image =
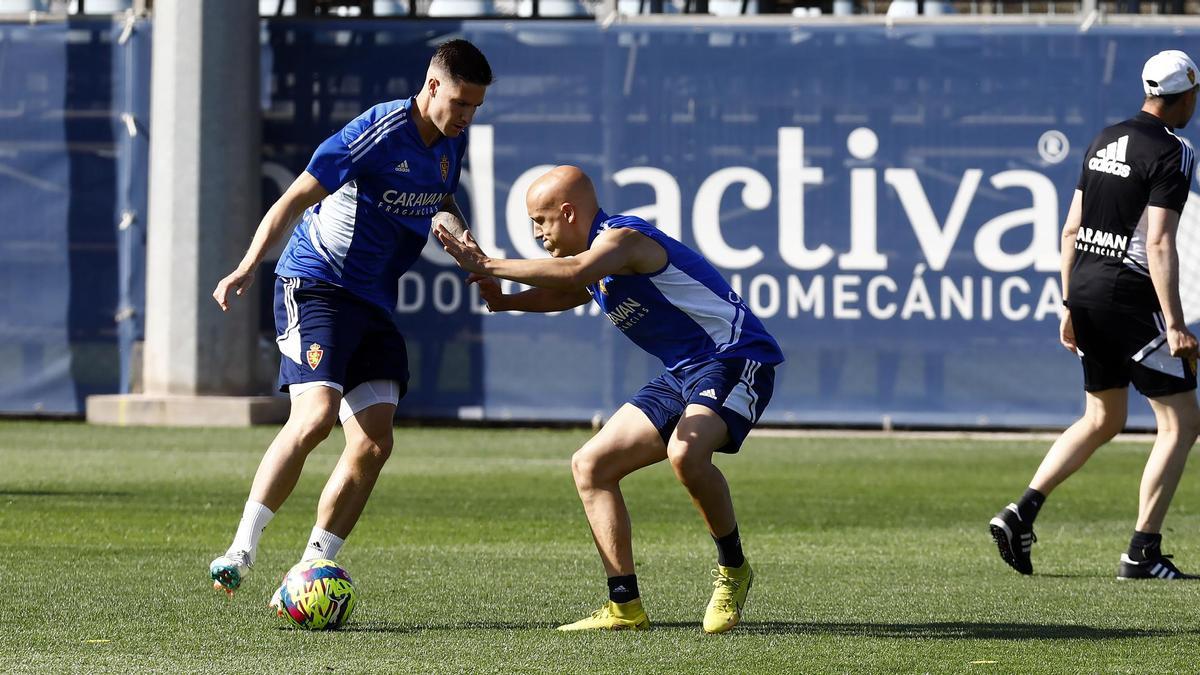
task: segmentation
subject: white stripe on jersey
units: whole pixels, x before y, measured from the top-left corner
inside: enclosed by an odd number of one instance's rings
[[[309,237],[314,249],[341,275],[344,268],[345,260],[355,233],[358,195],[356,181],[350,181],[322,201],[319,212],[310,211]]]
[[[299,364],[301,355],[301,338],[299,328],[299,320],[298,309],[294,296],[294,291],[300,284],[300,278],[283,278],[283,284],[284,302],[287,319],[287,324],[282,334],[277,337],[277,345],[282,355]]]
[[[377,120],[365,129],[353,140],[346,146],[352,150],[382,128],[390,124],[389,119],[397,115],[406,115],[407,111],[405,107],[401,106]]]
[[[1194,151],[1186,140],[1176,135],[1169,129],[1167,129],[1168,133],[1177,139],[1181,147],[1181,160],[1180,171],[1190,182],[1194,168]]]
[[[716,295],[712,290],[670,263],[663,272],[649,279],[669,303],[685,314],[704,330],[721,352],[739,340],[745,312],[741,308]]]
[[[736,311],[728,343],[719,346],[718,352],[724,351],[731,346],[736,344],[740,338],[742,330],[742,326],[746,313],[743,308],[739,306],[735,306]]]
[[[400,127],[407,122],[407,116],[401,116],[384,127],[379,128],[374,134],[374,138],[351,149],[351,161],[355,163],[368,153],[370,149],[381,141],[393,130]]]
[[[314,214],[308,223],[306,232],[313,248],[334,270],[340,276],[342,273],[342,268],[336,265],[331,255],[326,248],[321,238],[319,230],[319,225]]]
[[[1123,261],[1126,267],[1144,276],[1149,276],[1146,242],[1148,227],[1148,209],[1144,209],[1128,243]]]

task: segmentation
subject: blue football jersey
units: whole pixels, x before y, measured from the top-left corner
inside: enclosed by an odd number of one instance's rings
[[[641,348],[659,358],[672,371],[697,363],[720,358],[744,358],[767,364],[777,364],[785,360],[780,347],[758,319],[713,266],[699,254],[638,217],[609,216],[601,211],[593,222],[589,236],[589,246],[602,231],[627,227],[651,238],[666,250],[667,264],[655,273],[607,276],[587,288],[594,300],[612,323]]]
[[[380,103],[360,115],[319,146],[306,169],[331,195],[305,211],[275,269],[278,276],[317,278],[340,286],[359,297],[393,311],[397,303],[398,278],[416,262],[431,230],[431,218],[446,196],[456,192],[467,142],[465,132],[454,138],[443,137],[428,148],[421,139],[416,124],[410,118],[415,98]]]

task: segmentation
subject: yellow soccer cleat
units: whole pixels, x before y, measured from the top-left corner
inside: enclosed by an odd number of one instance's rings
[[[703,631],[710,634],[722,633],[730,630],[739,623],[753,579],[753,572],[749,563],[745,561],[740,568],[733,568],[720,565],[710,573],[714,578],[714,591],[706,610],[703,622]]]
[[[602,608],[594,612],[588,617],[570,624],[559,626],[556,630],[563,631],[606,630],[640,630],[649,629],[650,623],[639,598],[625,603],[617,603],[607,600]]]

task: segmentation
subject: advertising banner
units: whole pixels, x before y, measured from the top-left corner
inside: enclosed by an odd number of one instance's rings
[[[705,255],[724,273],[788,354],[766,420],[784,423],[1032,426],[1065,424],[1082,410],[1081,371],[1076,358],[1057,344],[1060,310],[1059,235],[1089,141],[1103,127],[1135,114],[1141,105],[1140,67],[1148,56],[1188,37],[1175,30],[1063,27],[697,27],[467,22],[447,30],[400,38],[387,23],[348,32],[319,24],[272,24],[275,116],[266,133],[269,174],[290,177],[302,169],[313,146],[374,101],[406,96],[419,89],[428,55],[441,39],[461,34],[483,48],[499,76],[473,126],[463,195],[477,239],[496,256],[542,257],[525,214],[524,191],[547,167],[578,164],[594,178],[607,212],[638,214]],[[628,343],[592,305],[560,316],[490,315],[440,250],[431,244],[421,265],[402,280],[398,313],[419,367],[402,415],[578,420],[608,414],[663,367]],[[1151,421],[1143,404],[1130,416],[1135,424]]]
[[[525,214],[524,192],[536,177],[556,164],[576,164],[593,176],[605,211],[639,215],[709,258],[780,342],[786,354],[765,419],[772,423],[1021,427],[1063,425],[1083,410],[1079,360],[1058,345],[1060,229],[1091,139],[1101,128],[1133,115],[1141,105],[1140,67],[1150,54],[1195,41],[1192,29],[1155,27],[951,26],[715,26],[473,21],[316,21],[277,19],[263,22],[263,208],[302,171],[316,145],[375,102],[411,96],[421,88],[429,56],[442,40],[465,36],[484,50],[498,76],[473,124],[459,199],[483,248],[500,257],[542,257]],[[121,24],[0,27],[0,111],[0,200],[6,214],[0,334],[11,365],[0,378],[0,409],[9,412],[79,412],[84,395],[132,388],[144,301],[144,203],[150,33],[146,22],[123,39]],[[409,342],[413,379],[399,414],[412,417],[513,420],[585,420],[608,415],[663,367],[627,341],[593,305],[552,316],[489,314],[452,262],[432,242],[401,284],[396,317]],[[1200,316],[1200,242],[1194,196],[1180,227],[1183,299],[1190,318]],[[274,326],[263,310],[263,390],[274,368]],[[1138,401],[1131,410],[1131,425],[1151,425],[1148,406]]]

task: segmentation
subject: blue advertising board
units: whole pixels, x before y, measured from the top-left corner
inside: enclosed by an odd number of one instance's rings
[[[149,101],[149,21],[126,24],[106,18],[35,25],[0,25],[0,280],[0,378],[0,412],[28,414],[78,414],[87,395],[128,390],[134,361],[131,345],[140,338],[144,300],[144,250],[147,140],[145,132]]]
[[[541,257],[524,212],[524,189],[550,165],[576,163],[593,177],[607,212],[638,214],[702,253],[722,271],[780,342],[787,355],[766,420],[774,423],[959,426],[1055,426],[1070,422],[1083,408],[1078,360],[1059,346],[1059,232],[1088,143],[1100,128],[1135,114],[1141,104],[1140,67],[1157,50],[1190,45],[1196,31],[1163,27],[943,26],[713,26],[471,21],[269,21],[264,24],[264,209],[302,169],[316,145],[369,105],[417,92],[434,47],[448,37],[467,37],[487,54],[498,76],[474,122],[460,197],[477,238],[495,256]],[[489,314],[439,247],[429,244],[418,266],[401,280],[397,317],[410,343],[414,378],[400,415],[438,418],[582,420],[608,415],[662,367],[631,345],[591,306],[553,316]],[[1185,214],[1180,246],[1190,252],[1196,224],[1194,205]],[[1185,308],[1200,310],[1200,291],[1185,277]],[[1131,424],[1150,425],[1149,409],[1140,403],[1131,412]]]
[[[296,112],[268,123],[265,138],[274,174],[290,176],[302,168],[310,148],[371,102],[416,92],[429,51],[445,36],[463,35],[484,49],[499,75],[473,127],[463,195],[476,236],[495,255],[540,257],[524,211],[524,189],[550,165],[576,163],[595,178],[606,211],[639,214],[704,254],[722,270],[781,343],[787,355],[766,420],[781,423],[1037,426],[1066,424],[1083,409],[1078,360],[1056,343],[1062,296],[1059,279],[1058,234],[1089,140],[1101,127],[1132,115],[1141,106],[1140,66],[1148,56],[1187,37],[1178,32],[1108,27],[1081,33],[1074,27],[736,27],[653,26],[471,22],[405,39],[394,37],[390,24],[355,27],[349,51],[341,28],[318,24],[272,24],[275,80],[328,93],[313,105],[276,89],[271,103]],[[398,314],[421,365],[403,415],[578,420],[609,413],[662,367],[626,342],[592,306],[559,316],[488,315],[449,260],[431,245],[419,267],[402,280]],[[1149,424],[1148,408],[1134,409],[1133,423]]]

